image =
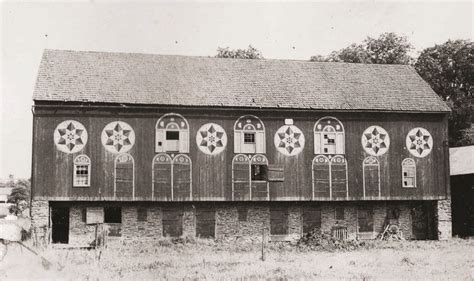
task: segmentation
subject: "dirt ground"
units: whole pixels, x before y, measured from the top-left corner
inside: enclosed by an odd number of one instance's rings
[[[474,240],[454,239],[450,241],[435,241],[371,242],[359,249],[347,252],[320,252],[304,250],[285,244],[270,244],[266,251],[266,260],[262,262],[260,244],[219,243],[208,241],[200,241],[184,244],[174,244],[168,241],[162,241],[146,243],[133,243],[112,245],[102,251],[71,249],[61,249],[51,248],[39,251],[53,264],[46,269],[40,259],[18,245],[9,244],[9,251],[0,265],[0,280],[28,279],[67,280],[97,280],[185,279],[211,280],[220,279],[294,279],[305,280],[326,279],[377,280],[395,279],[412,280],[474,280]]]

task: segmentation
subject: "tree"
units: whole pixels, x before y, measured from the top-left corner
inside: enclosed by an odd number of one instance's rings
[[[27,179],[20,179],[16,181],[14,185],[11,193],[8,197],[8,203],[12,203],[14,204],[11,208],[16,215],[18,215],[29,206],[30,198],[31,183],[30,179],[26,180]]]
[[[219,58],[226,58],[247,59],[263,59],[263,56],[260,51],[253,47],[253,46],[249,45],[247,49],[232,49],[232,50],[228,47],[224,48],[218,47],[216,57]]]
[[[414,66],[417,71],[424,80],[428,82],[435,92],[444,100],[448,103],[452,110],[449,120],[449,142],[450,146],[456,146],[472,144],[473,142],[466,130],[471,127],[473,119],[473,111],[474,99],[473,95],[474,71],[474,43],[468,40],[448,40],[447,42],[423,50],[417,60]]]
[[[367,37],[362,43],[358,44],[354,43],[338,51],[334,51],[330,55],[326,57],[318,55],[310,57],[310,61],[342,62],[355,63],[382,64],[410,64],[412,60],[408,53],[414,48],[408,41],[407,36],[400,36],[392,32],[382,34],[377,38]]]

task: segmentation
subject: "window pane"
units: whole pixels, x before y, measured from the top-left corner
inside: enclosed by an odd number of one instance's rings
[[[342,207],[336,207],[335,210],[335,219],[339,220],[343,220],[345,219],[344,208]]]
[[[252,180],[259,180],[266,181],[267,179],[268,168],[267,165],[251,165],[251,168]]]
[[[244,143],[255,143],[255,133],[244,133]]]
[[[122,221],[121,207],[105,207],[104,210],[104,223],[121,223]]]
[[[166,139],[169,140],[179,140],[179,131],[166,131]]]

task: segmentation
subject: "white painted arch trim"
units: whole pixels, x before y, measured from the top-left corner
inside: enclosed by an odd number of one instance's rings
[[[90,183],[91,177],[91,172],[92,170],[90,157],[84,154],[80,154],[75,157],[73,161],[74,165],[73,174],[73,186],[76,187],[90,187],[91,185],[91,181]],[[77,168],[80,165],[87,165],[88,167],[88,178],[87,180],[88,184],[86,185],[80,184],[76,184]]]
[[[324,158],[325,160],[326,165],[328,165],[329,181],[329,192],[330,198],[328,199],[332,200],[332,165],[334,161],[334,159],[338,158],[342,158],[344,160],[346,177],[346,198],[349,198],[348,187],[348,170],[347,159],[342,155],[337,155],[333,157],[329,158],[329,157],[325,155],[319,154],[314,157],[312,161],[312,197],[313,201],[316,197],[315,196],[315,178],[314,169],[315,165],[317,165],[316,159],[319,158]]]
[[[368,166],[375,166],[377,167],[378,179],[378,196],[380,199],[381,195],[381,186],[380,167],[380,163],[378,159],[374,156],[367,156],[363,161],[363,197],[365,200],[366,196],[366,189],[365,172],[365,168]],[[370,161],[368,160],[371,160],[375,162],[377,164],[366,163]]]
[[[192,176],[192,161],[190,157],[188,155],[184,154],[178,154],[173,157],[166,153],[162,153],[155,155],[152,161],[152,200],[154,200],[155,180],[155,164],[160,162],[156,162],[157,157],[164,157],[169,161],[163,162],[160,163],[166,164],[164,163],[169,163],[170,167],[170,179],[171,197],[172,202],[174,199],[174,169],[175,160],[179,157],[184,157],[189,160],[190,178],[190,184],[189,188],[190,192],[190,199],[191,201],[193,197],[192,194],[192,183],[193,185]]]
[[[117,164],[120,157],[124,157],[125,156],[129,157],[130,160],[131,158],[132,166],[132,200],[136,199],[135,198],[135,163],[134,159],[132,155],[128,153],[121,153],[117,155],[114,161],[114,199],[116,199],[116,178]]]

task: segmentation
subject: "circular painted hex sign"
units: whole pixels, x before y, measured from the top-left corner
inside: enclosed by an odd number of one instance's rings
[[[274,142],[275,146],[279,152],[287,156],[293,156],[299,154],[303,150],[305,142],[305,137],[301,130],[297,127],[293,125],[285,125],[280,127],[275,134],[274,138]]]
[[[427,156],[431,152],[433,145],[433,139],[430,133],[426,129],[419,127],[413,129],[407,134],[406,141],[406,146],[408,150],[413,156],[421,158]]]
[[[373,125],[369,127],[363,132],[361,142],[362,142],[362,146],[367,153],[373,156],[378,156],[382,155],[388,151],[390,144],[390,139],[388,133],[382,127]]]
[[[129,151],[133,147],[135,140],[135,134],[133,128],[128,124],[124,122],[120,121],[115,121],[106,125],[103,130],[101,136],[102,143],[106,150],[113,153],[124,153]]]
[[[200,150],[204,153],[210,155],[214,155],[218,154],[224,150],[227,144],[227,136],[225,131],[220,125],[213,123],[207,123],[200,127],[197,133],[196,138],[196,143]]]
[[[86,130],[84,126],[80,122],[73,120],[67,120],[62,122],[58,125],[54,131],[54,142],[58,150],[59,150],[65,153],[76,153],[82,150],[86,144],[88,139],[88,135]]]

